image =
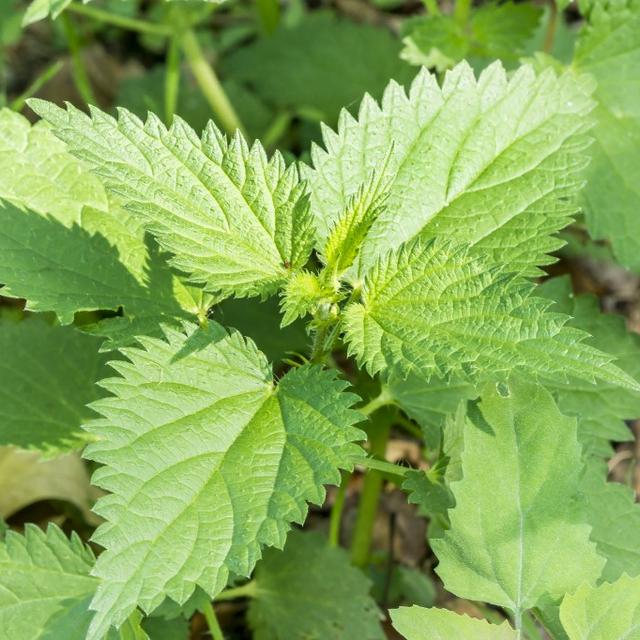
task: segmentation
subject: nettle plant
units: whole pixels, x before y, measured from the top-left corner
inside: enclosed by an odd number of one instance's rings
[[[249,146],[239,133],[229,140],[211,123],[200,137],[179,118],[168,129],[151,113],[145,123],[122,109],[116,119],[94,108],[90,114],[36,100],[30,106],[45,120],[34,126],[8,110],[0,116],[2,191],[0,273],[4,296],[24,298],[33,316],[21,323],[3,322],[3,443],[55,454],[84,446],[84,457],[96,466],[92,482],[105,492],[93,509],[103,520],[92,539],[99,554],[55,527],[7,533],[0,550],[0,625],[4,638],[153,638],[152,622],[176,631],[197,608],[204,612],[215,638],[222,637],[211,601],[249,597],[248,619],[258,638],[383,638],[381,617],[360,567],[366,566],[381,477],[395,481],[430,520],[429,543],[438,559],[436,571],[451,594],[495,606],[491,624],[443,609],[412,606],[390,612],[396,630],[410,639],[536,637],[536,617],[557,640],[637,638],[640,621],[640,511],[629,488],[605,481],[609,441],[629,438],[623,420],[640,415],[640,346],[619,319],[602,315],[591,297],[573,297],[566,279],[535,283],[562,243],[555,235],[573,220],[588,161],[594,82],[584,74],[523,66],[509,76],[497,62],[477,76],[464,61],[439,80],[422,69],[407,90],[391,82],[380,104],[365,96],[356,119],[345,111],[336,130],[324,129],[324,147],[312,149],[312,166],[287,165],[278,152],[269,159],[259,142]],[[283,327],[304,319],[311,347],[274,369],[255,342],[223,324],[219,304],[223,299],[279,296]],[[427,469],[411,469],[384,461],[385,442],[398,416],[422,432],[434,454]],[[356,465],[367,470],[350,557],[336,545],[345,487]],[[330,543],[319,534],[289,530],[305,521],[309,503],[323,504],[326,484],[342,485],[332,511]]]

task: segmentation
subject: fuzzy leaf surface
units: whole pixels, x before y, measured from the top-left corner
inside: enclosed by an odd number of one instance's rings
[[[565,596],[560,608],[560,618],[570,640],[640,640],[640,576],[633,578],[623,575],[613,583],[603,583],[596,587],[584,584],[575,593]]]
[[[492,624],[486,621],[463,615],[444,609],[410,606],[394,610],[390,613],[394,629],[400,633],[406,640],[451,640],[455,638],[462,640],[518,640],[519,636],[506,620],[500,625]]]
[[[51,454],[78,448],[86,444],[86,434],[81,429],[82,422],[95,415],[86,405],[103,395],[95,383],[108,374],[105,355],[99,352],[101,340],[70,327],[51,326],[40,320],[34,319],[21,322],[0,321],[0,445],[13,445],[23,449],[35,449]]]
[[[66,630],[74,629],[72,635],[65,635],[65,640],[85,640],[82,631],[91,615],[87,608],[88,599],[95,591],[98,581],[89,574],[96,558],[74,533],[69,540],[55,524],[50,524],[46,533],[34,525],[27,523],[24,536],[11,531],[7,532],[4,541],[0,542],[0,625],[4,640],[53,639],[49,632],[51,627],[58,624],[62,615],[72,624]]]
[[[287,167],[279,152],[269,160],[259,142],[250,147],[239,133],[230,141],[210,122],[200,138],[182,119],[176,118],[168,130],[153,113],[145,122],[121,108],[117,120],[97,109],[92,109],[90,117],[69,105],[66,110],[42,101],[31,101],[31,107],[52,124],[57,135],[66,142],[70,150],[101,178],[108,189],[123,199],[127,210],[154,234],[163,249],[173,254],[170,263],[206,289],[230,296],[266,295],[273,292],[285,281],[290,270],[303,267],[309,256],[313,239],[311,218],[304,186],[294,165]]]
[[[552,261],[547,255],[563,244],[552,235],[567,224],[578,207],[575,202],[586,160],[588,116],[593,104],[590,97],[591,81],[568,72],[558,79],[550,68],[537,76],[531,67],[523,66],[508,79],[499,63],[492,64],[476,79],[468,63],[461,63],[447,74],[441,89],[435,77],[424,70],[417,75],[407,95],[399,85],[390,83],[380,105],[366,96],[361,105],[357,120],[343,111],[337,133],[324,129],[324,149],[317,147],[312,150],[313,168],[307,171],[312,190],[311,202],[321,242],[353,193],[383,161],[392,143],[393,148],[381,178],[390,187],[386,208],[373,224],[360,253],[357,272],[360,278],[381,255],[415,237],[430,238],[440,234],[475,244],[501,264],[535,274],[536,266]]]
[[[589,166],[583,198],[588,226],[593,237],[609,239],[618,260],[628,268],[640,271],[640,165],[637,157],[640,146],[640,79],[637,72],[640,67],[640,3],[636,0],[609,0],[595,3],[577,41],[573,66],[579,73],[588,72],[597,79],[597,89],[594,95],[598,103],[594,113],[597,123],[592,132],[595,142],[591,149],[592,160]]]
[[[104,465],[93,477],[94,483],[112,493],[98,501],[95,511],[108,520],[95,533],[94,540],[106,548],[99,558],[93,573],[103,580],[91,606],[98,611],[87,638],[97,640],[113,625],[119,626],[137,606],[150,613],[166,596],[183,605],[198,585],[213,598],[226,584],[229,574],[248,575],[260,557],[262,545],[283,547],[290,522],[302,523],[307,513],[307,502],[322,503],[325,483],[339,483],[339,468],[352,468],[352,459],[363,451],[353,442],[365,438],[362,432],[351,426],[362,418],[352,407],[358,396],[344,392],[346,384],[315,365],[291,370],[275,388],[266,358],[236,331],[229,333],[213,321],[204,329],[187,328],[187,334],[167,329],[167,341],[145,338],[140,340],[143,347],[122,350],[130,362],[111,363],[122,376],[102,383],[114,396],[93,404],[102,417],[86,428],[101,439],[86,450],[89,458]]]
[[[256,595],[250,602],[248,616],[256,640],[305,640],[309,639],[338,640],[348,638],[360,638],[364,640],[383,640],[385,636],[380,625],[380,614],[375,602],[369,594],[371,583],[360,570],[351,566],[347,553],[342,548],[331,548],[321,534],[315,532],[305,533],[293,530],[283,551],[269,549],[257,567],[255,578],[257,585]]]
[[[582,342],[589,334],[564,326],[569,317],[546,311],[548,303],[532,295],[533,285],[519,278],[503,273],[488,260],[462,245],[436,239],[428,242],[412,241],[378,261],[366,278],[361,292],[361,302],[349,304],[345,312],[345,330],[350,352],[373,374],[381,370],[393,371],[404,377],[415,373],[428,380],[433,376],[495,376],[513,369],[525,370],[533,375],[563,379],[570,375],[589,381],[599,379],[640,391],[640,384],[609,362],[612,358]]]
[[[507,608],[517,617],[547,598],[560,597],[584,581],[596,581],[605,562],[589,539],[590,531],[583,509],[578,500],[581,455],[575,419],[564,416],[558,410],[551,395],[542,386],[511,380],[507,389],[488,386],[483,393],[479,407],[469,412],[462,455],[462,480],[451,484],[456,506],[448,512],[451,525],[442,538],[432,540],[431,545],[439,560],[437,571],[447,589],[460,597],[487,602]]]

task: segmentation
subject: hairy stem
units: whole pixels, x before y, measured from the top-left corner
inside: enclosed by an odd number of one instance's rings
[[[181,41],[182,36],[180,31],[176,31],[171,37],[168,46],[166,60],[165,87],[164,96],[165,120],[167,125],[170,125],[173,117],[177,110],[180,83]]]
[[[207,602],[203,607],[201,611],[205,618],[210,632],[214,640],[224,640],[224,635],[220,626],[212,604],[211,602]]]
[[[226,589],[216,596],[215,601],[225,601],[248,597],[255,597],[257,590],[257,584],[255,580],[253,580],[243,585]]]
[[[369,560],[374,525],[378,507],[378,503],[384,479],[378,471],[373,470],[365,476],[361,494],[356,523],[351,546],[351,558],[353,565],[361,567],[366,566]],[[368,428],[369,440],[371,446],[370,451],[373,457],[384,458],[392,420],[391,410],[380,411],[372,420]]]
[[[63,13],[61,16],[61,22],[63,30],[68,46],[71,59],[72,73],[74,83],[80,95],[86,104],[96,104],[96,100],[88,77],[82,56],[80,39],[76,27],[69,15]]]
[[[217,76],[205,57],[196,35],[191,28],[184,32],[182,40],[183,49],[192,72],[201,91],[216,115],[221,126],[227,133],[232,134],[239,130],[244,133],[244,129]]]
[[[153,23],[142,20],[110,13],[110,12],[87,5],[72,3],[66,9],[67,12],[73,12],[104,23],[113,25],[128,30],[153,35],[170,37],[172,34],[172,29],[168,26]]]
[[[350,474],[344,470],[341,475],[341,482],[333,504],[331,509],[328,540],[331,547],[339,547],[341,522],[346,495],[346,489],[349,482]]]
[[[358,408],[358,411],[366,416],[370,415],[380,408],[394,403],[393,397],[386,387],[383,386],[379,395],[372,399],[363,406]]]

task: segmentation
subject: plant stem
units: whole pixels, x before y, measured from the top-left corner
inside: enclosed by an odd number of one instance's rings
[[[107,11],[83,4],[72,3],[66,9],[67,12],[72,12],[104,23],[113,25],[128,30],[153,35],[169,37],[173,32],[169,26],[162,25],[111,13]]]
[[[88,77],[81,53],[81,45],[77,30],[70,16],[64,13],[60,16],[62,26],[69,49],[71,60],[74,83],[80,95],[86,104],[96,104],[96,100]]]
[[[217,619],[213,606],[211,602],[207,602],[202,609],[202,613],[206,620],[209,629],[214,640],[224,640],[224,636],[221,628]]]
[[[227,589],[218,594],[215,599],[217,601],[224,601],[247,597],[255,597],[257,590],[257,584],[255,580],[253,580],[241,586]]]
[[[262,29],[265,34],[269,35],[273,33],[277,27],[280,19],[280,9],[279,0],[256,0],[256,3]]]
[[[555,0],[551,0],[550,5],[550,11],[543,47],[543,52],[550,54],[553,48],[556,30],[558,14],[557,6]]]
[[[213,69],[209,64],[206,59],[196,35],[192,29],[188,29],[183,33],[182,44],[185,55],[194,76],[201,90],[217,117],[222,127],[227,133],[232,134],[237,130],[245,131],[219,80]]]
[[[543,640],[545,636],[541,630],[536,623],[534,618],[529,612],[525,612],[522,618],[522,628],[525,632],[525,636],[531,640]]]
[[[456,0],[454,9],[453,16],[457,23],[461,25],[466,25],[468,21],[469,15],[471,10],[472,0]]]
[[[173,117],[177,110],[180,82],[180,66],[181,58],[180,54],[181,48],[181,31],[176,31],[171,37],[168,46],[166,60],[165,87],[164,96],[165,118],[166,124],[170,125]]]
[[[334,547],[339,546],[341,521],[346,495],[346,489],[349,482],[350,475],[347,471],[342,471],[341,480],[330,515],[329,534],[328,540],[329,546]]]
[[[423,0],[426,9],[429,14],[433,16],[437,16],[441,14],[439,6],[436,0]]]
[[[63,61],[57,61],[48,67],[40,74],[36,78],[23,93],[12,101],[10,108],[15,111],[19,112],[24,108],[26,101],[39,91],[42,87],[60,72],[64,65]]]
[[[279,113],[260,138],[265,149],[269,149],[275,146],[287,130],[290,124],[291,124],[292,116],[288,111]]]
[[[380,408],[394,403],[394,399],[387,387],[383,386],[379,395],[372,399],[365,405],[356,409],[358,411],[366,416],[370,415]]]
[[[368,469],[374,470],[399,481],[403,481],[406,474],[409,469],[388,461],[370,457],[358,458],[353,460],[354,464],[360,465]]]
[[[368,564],[375,520],[377,514],[379,497],[382,489],[383,479],[379,472],[374,470],[366,475],[363,484],[355,527],[351,547],[351,559],[354,566],[364,567]],[[391,412],[387,410],[379,413],[372,419],[368,429],[371,456],[384,458],[392,420]],[[368,463],[371,458],[367,458]]]

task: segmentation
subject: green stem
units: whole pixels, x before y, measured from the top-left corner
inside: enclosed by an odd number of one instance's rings
[[[471,9],[472,4],[471,0],[456,0],[454,9],[453,16],[457,23],[461,25],[466,25],[468,21]]]
[[[375,397],[368,402],[363,406],[358,408],[357,411],[358,411],[366,416],[370,415],[380,408],[394,403],[394,399],[387,387],[383,386],[378,396]]]
[[[436,0],[423,0],[425,7],[430,15],[437,16],[441,14],[439,6]]]
[[[181,58],[180,54],[181,48],[181,32],[177,31],[172,35],[168,45],[166,60],[165,87],[164,95],[165,117],[166,124],[169,126],[177,110],[180,82],[180,66]]]
[[[530,640],[543,640],[545,636],[542,631],[536,623],[534,618],[529,612],[525,612],[522,618],[522,628],[524,632],[526,637]]]
[[[81,53],[81,45],[79,36],[74,24],[69,15],[64,12],[61,16],[61,22],[63,30],[68,46],[71,58],[72,70],[72,74],[75,85],[80,95],[86,104],[96,104],[96,100],[88,77]]]
[[[403,481],[409,468],[400,466],[400,465],[376,458],[370,457],[364,458],[354,458],[353,462],[366,468],[377,471],[388,477],[401,482]]]
[[[253,580],[241,586],[227,589],[218,594],[215,599],[217,601],[225,601],[248,597],[250,598],[255,596],[257,592],[257,584],[255,580]]]
[[[280,19],[280,7],[279,0],[256,0],[257,8],[262,30],[265,34],[269,35],[273,33],[277,27]]]
[[[169,37],[174,31],[168,26],[153,23],[142,20],[111,13],[88,5],[72,3],[66,9],[67,12],[73,12],[103,23],[110,24],[128,30],[146,34]]]
[[[209,629],[214,640],[224,640],[224,635],[220,626],[213,607],[211,602],[207,602],[202,609],[202,613],[206,620]]]
[[[57,61],[48,67],[39,75],[36,78],[23,93],[12,101],[10,108],[15,111],[19,112],[24,108],[26,101],[34,95],[47,83],[60,72],[64,65],[64,61]]]
[[[383,476],[371,466],[374,470],[366,475],[363,484],[351,547],[351,561],[356,566],[363,567],[368,564],[374,525],[378,507],[379,498],[383,483]],[[371,457],[384,458],[392,420],[391,411],[381,411],[371,421],[368,429]],[[371,458],[367,458],[367,463],[372,462]]]
[[[274,147],[287,130],[291,123],[292,119],[292,115],[288,112],[285,111],[277,115],[269,126],[260,138],[264,147],[267,149]]]
[[[339,547],[341,522],[346,496],[346,489],[349,482],[350,474],[344,470],[341,475],[341,482],[333,504],[331,508],[329,530],[329,536],[328,540],[331,547]]]
[[[543,47],[543,51],[548,54],[550,54],[553,48],[557,24],[558,12],[557,6],[555,0],[551,0],[550,5],[550,12]]]
[[[420,427],[415,424],[410,420],[402,415],[398,415],[395,420],[396,424],[408,433],[414,437],[419,440],[424,440],[424,435]]]
[[[183,49],[192,72],[201,90],[217,117],[221,126],[227,133],[233,134],[237,129],[244,133],[244,129],[219,80],[213,69],[209,64],[206,59],[196,35],[192,29],[188,29],[184,33],[182,40]]]

